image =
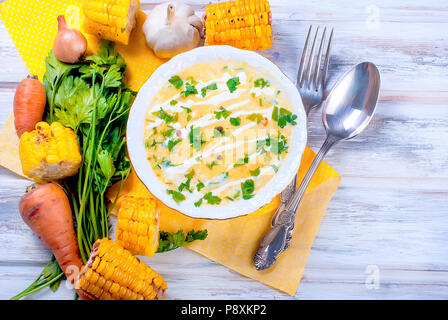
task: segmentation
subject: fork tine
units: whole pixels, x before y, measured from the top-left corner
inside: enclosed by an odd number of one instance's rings
[[[310,35],[312,29],[312,25],[310,25],[306,39],[305,44],[303,49],[299,67],[297,77],[296,85],[298,85],[301,83],[302,75],[303,68],[306,56],[307,49]]]
[[[322,50],[325,42],[326,32],[326,27],[325,27],[322,35],[318,53],[316,61],[314,68],[314,71],[312,76],[311,81],[314,85],[315,90],[318,90],[318,83],[317,81],[320,73],[320,69],[322,57]]]
[[[334,29],[332,28],[329,39],[326,52],[325,60],[323,68],[323,70],[320,77],[319,82],[323,89],[325,87],[325,83],[327,74],[330,56],[330,53],[333,35],[333,31]]]
[[[307,85],[308,89],[310,88],[310,84],[311,68],[314,60],[314,56],[315,52],[316,42],[319,30],[319,28],[318,26],[314,37],[314,38],[312,47],[308,61],[307,69],[306,70],[304,76],[305,79],[306,76]],[[302,79],[302,83],[303,81],[304,79]]]

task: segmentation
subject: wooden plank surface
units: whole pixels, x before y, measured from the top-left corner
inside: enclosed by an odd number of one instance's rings
[[[185,249],[144,259],[166,278],[169,285],[168,298],[173,299],[448,299],[448,33],[448,4],[446,0],[406,1],[327,0],[315,1],[271,0],[275,37],[273,48],[260,53],[277,64],[291,80],[295,80],[298,61],[309,24],[335,27],[335,33],[330,70],[330,85],[354,64],[367,60],[376,63],[381,73],[382,85],[378,111],[371,125],[357,138],[337,145],[325,159],[342,175],[341,185],[330,204],[311,252],[304,276],[296,296],[292,297],[240,275],[197,254]],[[29,182],[0,168],[0,299],[7,299],[31,282],[48,260],[49,254],[20,219],[17,208],[18,202]],[[11,109],[15,86],[28,73],[4,26],[0,23],[0,123],[4,122]],[[320,112],[316,111],[310,117],[309,144],[316,151],[325,137]],[[74,293],[62,286],[56,294],[46,291],[33,295],[32,299],[72,299]],[[208,1],[189,1],[201,15]],[[141,1],[143,11],[149,11],[157,1]]]

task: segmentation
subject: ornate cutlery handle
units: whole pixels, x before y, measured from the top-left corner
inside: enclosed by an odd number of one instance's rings
[[[257,270],[267,269],[274,264],[279,254],[289,247],[292,232],[294,228],[294,222],[297,210],[308,186],[310,181],[321,162],[330,149],[339,139],[332,136],[328,136],[312,163],[300,185],[283,208],[282,209],[283,202],[279,209],[280,211],[276,213],[273,220],[274,224],[272,229],[268,232],[262,240],[258,249],[254,257],[254,263]]]
[[[292,181],[288,184],[288,185],[280,194],[280,199],[281,203],[280,203],[279,207],[275,213],[271,222],[271,226],[273,227],[275,225],[280,213],[285,207],[288,202],[296,189],[297,183],[297,174],[296,174]]]

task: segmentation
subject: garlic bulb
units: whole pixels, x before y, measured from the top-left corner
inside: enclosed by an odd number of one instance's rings
[[[203,26],[201,19],[196,16],[193,9],[188,5],[175,1],[169,1],[155,6],[148,15],[143,26],[143,30],[148,44],[153,50],[156,55],[161,58],[170,58],[178,54],[192,49],[198,46],[201,36]]]

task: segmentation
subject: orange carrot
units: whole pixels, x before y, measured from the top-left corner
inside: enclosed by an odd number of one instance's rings
[[[20,82],[16,90],[14,98],[14,110],[15,126],[17,134],[20,137],[24,132],[33,130],[38,122],[42,120],[46,102],[46,94],[43,86],[35,76],[29,76]]]
[[[65,274],[67,278],[74,282],[75,278],[72,272],[80,271],[82,266],[82,261],[79,252],[78,244],[73,225],[72,211],[67,197],[62,187],[54,183],[48,183],[34,188],[23,196],[19,204],[19,210],[22,218],[38,237],[48,248],[53,254],[62,270]]]

